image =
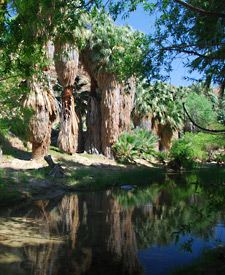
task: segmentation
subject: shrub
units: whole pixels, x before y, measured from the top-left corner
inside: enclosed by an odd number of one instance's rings
[[[169,166],[174,169],[180,169],[181,167],[188,168],[192,168],[194,165],[194,152],[192,148],[192,146],[190,142],[184,138],[182,139],[174,140],[171,148],[170,149],[169,158],[172,160],[169,162]]]
[[[194,160],[197,159],[204,161],[213,159],[215,160],[218,158],[223,159],[223,153],[218,156],[213,156],[215,151],[220,148],[223,149],[225,145],[224,134],[217,135],[213,135],[205,133],[199,133],[195,134],[191,133],[186,133],[182,139],[174,140],[171,148],[169,156],[171,160],[170,164],[177,166],[182,166],[186,168],[194,166]]]
[[[212,134],[204,133],[200,133],[196,134],[186,133],[184,137],[191,145],[195,158],[199,159],[203,161],[206,160],[211,159],[213,152],[219,148],[224,148],[225,145],[224,134],[210,135]]]
[[[156,151],[155,152],[156,144],[158,137],[154,136],[152,132],[144,129],[139,128],[135,128],[134,130],[129,132],[127,131],[122,135],[118,138],[118,142],[113,145],[113,150],[116,158],[119,162],[124,163],[135,162],[135,159],[144,159],[148,161],[155,155]]]

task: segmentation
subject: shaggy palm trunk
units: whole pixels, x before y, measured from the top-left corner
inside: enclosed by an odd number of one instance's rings
[[[117,142],[119,136],[126,130],[130,130],[131,114],[133,105],[134,91],[133,81],[131,81],[131,89],[127,91],[124,88],[121,84],[118,84],[117,80],[113,74],[103,78],[101,84],[102,95],[101,104],[101,117],[102,121],[101,126],[101,134],[102,150],[104,155],[108,157],[113,158],[112,145]]]
[[[72,92],[72,88],[68,87],[66,87],[65,89],[64,87],[64,92],[61,99],[62,101],[61,122],[61,128],[58,139],[58,146],[60,151],[65,153],[72,154],[76,152],[78,147],[78,118],[75,112],[74,99]]]
[[[32,159],[39,159],[43,157],[48,154],[49,149],[51,141],[51,127],[52,123],[56,120],[58,116],[58,112],[56,100],[54,95],[52,91],[48,89],[41,89],[41,84],[34,80],[28,83],[31,89],[31,91],[24,103],[24,107],[30,107],[35,110],[35,114],[31,123],[30,134],[29,139],[32,144]]]
[[[120,134],[127,130],[130,130],[131,118],[131,114],[133,107],[135,91],[135,82],[134,78],[130,78],[128,82],[129,84],[129,89],[124,88],[126,87],[121,86],[120,95],[120,123],[119,121]]]
[[[65,153],[72,154],[76,152],[78,148],[78,140],[79,130],[78,123],[79,125],[78,117],[76,114],[74,106],[74,98],[72,92],[72,86],[74,83],[77,74],[78,66],[78,50],[71,45],[65,45],[59,42],[55,46],[55,68],[61,84],[64,88],[64,92],[61,98],[62,103],[61,124],[61,128],[58,139],[58,144],[60,151]]]
[[[86,150],[91,153],[101,152],[108,157],[113,158],[112,146],[118,139],[119,135],[125,131],[130,129],[131,113],[133,105],[134,93],[134,80],[130,79],[129,83],[131,88],[127,92],[124,86],[120,83],[114,73],[104,72],[100,72],[96,70],[96,64],[91,64],[90,52],[87,50],[82,52],[81,58],[85,69],[89,74],[92,80],[92,84],[98,86],[97,93],[92,93],[89,102],[87,121],[87,136],[85,146]],[[101,101],[97,102],[99,97],[101,97]]]
[[[143,129],[145,129],[149,131],[153,130],[152,129],[152,120],[151,116],[138,117],[136,116],[132,118],[133,124],[134,122],[134,127],[139,127]]]
[[[101,120],[100,107],[96,90],[97,88],[97,84],[93,77],[91,77],[91,90],[90,95],[88,100],[87,115],[86,119],[87,131],[85,142],[85,151],[89,153],[90,154],[97,154],[101,153]]]
[[[167,124],[153,123],[154,127],[154,132],[159,138],[159,144],[158,149],[159,147],[159,151],[163,152],[165,151],[166,153],[171,146],[172,140],[176,138],[176,134],[178,137],[178,132],[176,132],[174,133],[169,124]]]

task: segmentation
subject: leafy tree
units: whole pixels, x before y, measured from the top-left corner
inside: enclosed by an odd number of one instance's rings
[[[210,100],[207,99],[204,95],[204,94],[199,95],[195,93],[191,92],[185,99],[186,106],[188,110],[188,112],[192,119],[199,125],[204,128],[209,129],[213,126],[214,127],[217,121],[217,115]],[[193,132],[193,127],[194,127],[191,122],[191,129],[188,129]],[[197,127],[194,132],[199,131]]]
[[[140,1],[122,1],[111,2],[110,10],[115,17],[122,12],[125,18],[131,12],[135,12],[137,5],[142,5],[144,10],[149,11],[150,15],[155,11],[157,18],[155,22],[156,31],[153,35],[149,35],[148,44],[146,54],[146,73],[151,68],[152,73],[150,74],[152,77],[154,70],[157,74],[161,69],[171,72],[172,68],[171,63],[176,57],[181,57],[186,66],[192,71],[196,70],[203,74],[203,78],[208,85],[212,82],[221,84],[221,94],[223,94],[225,83],[224,72],[225,46],[224,42],[225,36],[224,32],[225,22],[225,8],[223,0],[211,1],[204,1],[196,0],[192,1],[174,0],[169,1],[165,0],[158,0],[153,3],[149,3],[149,1],[142,0]],[[148,73],[145,77],[149,77]]]

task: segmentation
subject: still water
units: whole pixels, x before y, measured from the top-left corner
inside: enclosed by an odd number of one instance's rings
[[[123,189],[119,187],[99,192],[70,194],[49,200],[34,201],[28,204],[2,208],[0,212],[0,275],[63,274],[96,274],[100,275],[121,274],[169,274],[170,268],[178,264],[191,263],[192,259],[198,256],[203,248],[215,246],[225,241],[224,216],[225,211],[212,206],[212,193],[219,188],[224,179],[217,175],[211,175],[211,179],[206,172],[202,175],[194,173],[183,175],[166,175],[162,183],[150,178],[144,180],[145,184]],[[224,186],[216,196],[225,190]],[[210,188],[209,180],[213,183]]]

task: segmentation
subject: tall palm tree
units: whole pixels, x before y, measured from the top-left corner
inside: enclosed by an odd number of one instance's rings
[[[92,23],[92,30],[85,46],[81,52],[81,60],[84,67],[90,75],[92,84],[88,112],[88,132],[85,149],[90,152],[101,152],[108,157],[112,157],[113,155],[111,146],[117,141],[118,137],[124,130],[128,130],[130,126],[130,117],[133,103],[134,89],[134,81],[132,78],[138,58],[140,54],[140,49],[137,45],[133,46],[137,38],[138,34],[133,32],[127,27],[115,26],[110,18],[100,15]],[[126,70],[123,68],[126,68],[127,81],[123,80],[124,75],[120,73]],[[102,130],[95,131],[95,125]],[[128,85],[131,88],[127,89]]]
[[[180,128],[183,124],[183,114],[182,105],[179,99],[180,94],[178,90],[174,87],[168,84],[162,82],[158,82],[148,85],[145,83],[140,83],[141,87],[137,88],[137,93],[135,97],[135,100],[133,112],[133,120],[140,121],[144,118],[148,119],[152,122],[147,124],[150,125],[155,134],[159,135],[159,150],[167,150],[169,147],[172,139],[174,135]]]

